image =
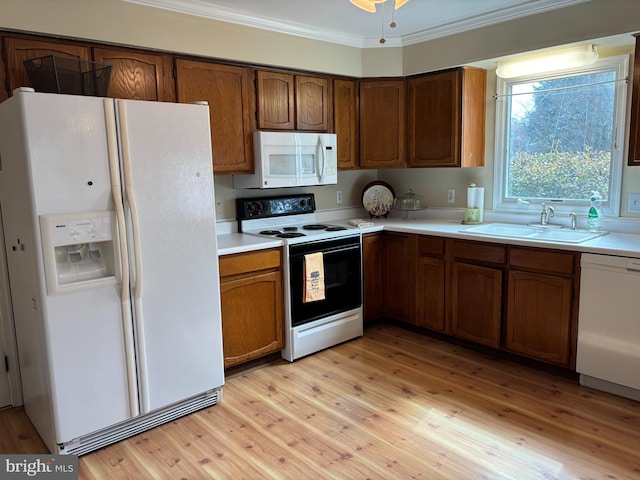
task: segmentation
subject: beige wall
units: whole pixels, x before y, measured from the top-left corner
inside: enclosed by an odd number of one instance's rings
[[[356,76],[361,76],[361,56],[358,48],[296,37],[275,33],[134,4],[117,0],[0,0],[0,28],[6,28],[108,42],[225,59],[232,59],[245,62]]]
[[[640,32],[640,0],[592,0],[573,6],[526,17],[410,46],[403,48],[404,75],[408,75],[473,63],[508,55],[544,48],[627,33]]]
[[[268,32],[114,0],[0,0],[0,28],[65,36],[246,62],[360,77],[375,77],[407,75],[472,63],[482,63],[489,69],[495,57],[557,45],[640,31],[640,0],[593,0],[564,9],[544,13],[410,46],[360,49]],[[410,188],[424,195],[428,205],[446,207],[446,189],[456,188],[455,208],[465,206],[466,185],[472,181],[487,188],[486,204],[491,206],[491,190],[493,183],[494,104],[495,74],[490,70],[488,83],[485,167],[468,169],[417,169],[373,171],[339,172],[339,185],[306,189],[316,193],[319,209],[327,209],[360,205],[360,193],[364,185],[377,177],[390,182],[400,195]],[[264,195],[260,191],[233,190],[230,176],[216,176],[216,196],[220,218],[233,218],[235,214],[234,197]],[[623,175],[622,215],[627,215],[626,207],[629,193],[640,192],[640,168],[625,167]],[[344,198],[342,206],[335,202],[335,191],[343,190]]]

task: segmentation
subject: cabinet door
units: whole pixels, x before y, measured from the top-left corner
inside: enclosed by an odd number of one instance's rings
[[[505,348],[516,353],[540,360],[564,366],[569,366],[570,358],[572,307],[572,279],[536,273],[513,270],[509,272],[508,283]]]
[[[358,120],[357,81],[353,80],[336,80],[334,82],[334,127],[337,138],[337,148],[338,168],[344,170],[357,168],[358,140]]]
[[[412,283],[409,273],[410,235],[406,234],[392,233],[385,233],[383,236],[384,241],[383,262],[383,300],[385,313],[391,317],[403,321],[408,321],[410,318],[410,310],[409,306],[410,290]]]
[[[459,69],[420,76],[409,79],[408,84],[408,163],[410,167],[476,167],[484,165],[486,98],[486,71],[481,69],[465,67]]]
[[[460,130],[460,117],[461,85],[460,74],[458,70],[435,74],[431,74],[410,79],[408,83],[409,94],[408,107],[408,130],[409,166],[418,167],[434,166],[438,167],[449,166],[459,166]]]
[[[237,279],[221,281],[221,302],[224,361],[225,368],[245,362],[277,351],[284,348],[283,329],[282,281],[280,271],[274,271]]]
[[[406,88],[405,79],[393,80],[376,81],[364,80],[360,82],[360,167],[365,168],[397,168],[405,165],[405,156]]]
[[[108,95],[110,97],[126,99],[175,102],[175,92],[172,61],[171,56],[138,51],[130,49],[119,49],[93,48],[94,61],[112,65],[110,85]]]
[[[207,101],[209,105],[213,161],[215,173],[229,174],[234,173],[253,173],[253,133],[255,124],[253,120],[254,96],[251,79],[251,72],[249,68],[186,60],[176,59],[177,79],[177,97],[179,102]]]
[[[367,322],[376,319],[382,315],[383,300],[382,289],[382,282],[383,234],[365,234],[362,239],[363,247],[363,287],[364,321]]]
[[[51,40],[44,41],[15,37],[4,37],[4,43],[7,81],[9,95],[16,87],[27,86],[31,86],[26,70],[23,64],[24,60],[51,55],[72,56],[84,60],[91,60],[90,47],[77,43],[61,43]]]
[[[294,81],[294,75],[289,74],[257,70],[256,75],[257,82],[258,112],[258,129],[267,129],[294,130],[295,126]]]
[[[418,259],[416,285],[416,314],[415,325],[444,332],[445,330],[445,263],[444,259],[425,256],[420,256]]]
[[[483,266],[454,262],[452,270],[452,335],[496,348],[500,346],[500,326],[502,294],[502,270]]]
[[[325,132],[329,131],[332,117],[332,81],[328,78],[297,75],[295,79],[296,130],[301,130],[318,131]]]

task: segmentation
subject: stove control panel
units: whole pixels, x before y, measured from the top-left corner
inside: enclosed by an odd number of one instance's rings
[[[315,210],[315,197],[313,193],[282,196],[246,198],[240,198],[236,199],[236,204],[237,220],[242,220],[273,217],[297,214],[313,213]]]

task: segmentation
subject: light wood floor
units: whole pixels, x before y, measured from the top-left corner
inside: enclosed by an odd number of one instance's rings
[[[343,479],[546,479],[640,479],[640,403],[579,387],[574,380],[489,357],[390,325],[377,325],[366,330],[364,337],[289,364],[282,360],[227,379],[222,403],[80,458],[79,466],[81,479]],[[0,411],[0,453],[38,453],[46,451],[20,409]]]

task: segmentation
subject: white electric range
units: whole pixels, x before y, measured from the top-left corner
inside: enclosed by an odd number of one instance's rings
[[[282,239],[284,247],[285,335],[286,347],[281,351],[284,359],[291,361],[362,335],[363,331],[362,292],[362,255],[360,229],[345,223],[320,223],[316,221],[315,208],[315,198],[313,194],[297,194],[293,195],[236,199],[239,231],[245,234]],[[322,253],[324,277],[323,288],[324,298],[310,301],[305,294],[305,266],[310,254]]]

